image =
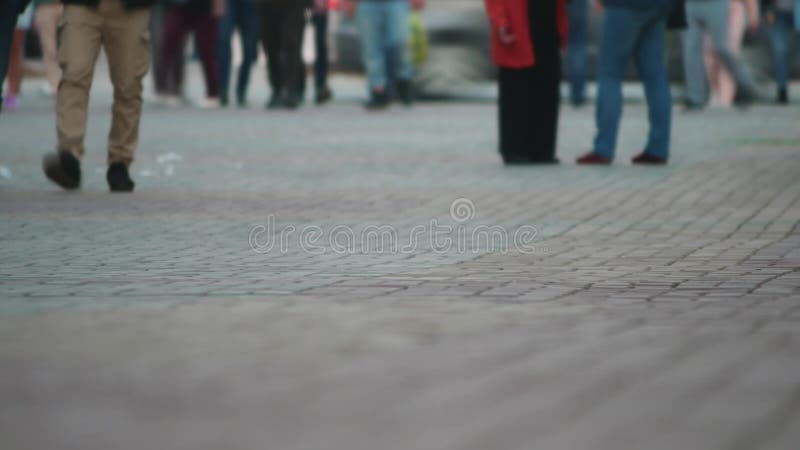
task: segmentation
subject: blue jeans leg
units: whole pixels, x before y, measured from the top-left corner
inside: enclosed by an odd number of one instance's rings
[[[243,54],[242,62],[239,68],[236,89],[237,101],[245,102],[252,66],[256,62],[258,55],[258,18],[256,5],[253,0],[233,0],[239,2],[239,7],[237,11],[236,23],[240,31]]]
[[[666,19],[661,19],[649,24],[643,29],[635,50],[635,60],[638,72],[644,84],[648,107],[650,130],[645,152],[650,155],[661,158],[668,158],[671,129],[671,109],[672,100],[664,62],[664,55],[666,24]]]
[[[772,44],[772,48],[775,77],[777,83],[780,88],[786,88],[788,84],[789,68],[790,64],[789,55],[790,42],[793,35],[793,17],[791,13],[787,12],[777,12],[775,22],[770,33]]]
[[[570,99],[572,104],[579,105],[585,102],[585,92],[588,54],[587,50],[588,30],[588,22],[589,4],[588,0],[573,0],[569,2],[569,42],[567,52],[567,56],[568,74],[570,86]]]
[[[369,89],[373,91],[386,89],[388,78],[386,68],[387,62],[384,50],[384,31],[386,27],[386,16],[383,2],[362,2],[358,3],[356,11],[356,23],[360,34],[362,58],[366,71]]]
[[[217,42],[217,53],[219,76],[220,95],[223,100],[227,100],[228,96],[231,67],[231,41],[235,27],[236,0],[227,0],[224,14],[219,23],[219,32]]]
[[[394,0],[386,2],[388,16],[386,32],[384,44],[387,55],[388,66],[391,70],[390,75],[391,80],[409,80],[413,78],[414,73],[414,69],[409,57],[408,44],[410,37],[410,9],[407,1],[401,0]]]

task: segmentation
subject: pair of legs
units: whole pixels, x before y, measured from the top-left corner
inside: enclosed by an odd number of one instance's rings
[[[7,0],[0,4],[0,109],[2,109],[3,100],[2,91],[5,80],[9,70],[9,65],[11,58],[12,43],[20,9],[21,3],[19,0]]]
[[[58,25],[61,20],[63,8],[61,4],[56,1],[37,4],[35,14],[35,21],[39,34],[45,68],[48,82],[53,93],[57,92],[61,74],[61,70],[59,66],[57,55],[58,49]]]
[[[373,93],[385,93],[393,81],[408,82],[412,79],[414,70],[406,51],[410,30],[409,24],[410,16],[410,8],[406,0],[386,0],[384,1],[360,1],[357,7],[356,16],[356,23],[361,36],[362,56],[367,75],[369,90]]]
[[[569,26],[569,35],[567,53],[567,69],[570,88],[570,102],[576,106],[584,105],[586,98],[585,94],[587,73],[588,55],[588,32],[590,7],[589,0],[571,0],[568,4]]]
[[[177,96],[181,95],[180,91],[182,72],[181,67],[187,34],[193,30],[201,61],[206,85],[206,96],[211,99],[219,98],[219,72],[216,54],[216,47],[218,27],[218,20],[212,16],[210,12],[200,12],[190,5],[175,6],[169,11],[166,20],[164,40],[156,75],[157,79],[156,83],[165,94]]]
[[[131,164],[137,146],[142,103],[142,81],[150,65],[150,46],[148,29],[149,13],[145,8],[126,10],[120,0],[101,0],[97,8],[79,5],[67,5],[64,10],[64,24],[62,30],[58,58],[63,74],[57,94],[57,120],[58,150],[68,152],[78,159],[84,155],[84,140],[87,123],[88,105],[95,64],[101,48],[105,49],[108,60],[110,77],[114,87],[111,128],[108,141],[108,160],[110,164],[117,163]]]
[[[790,70],[794,59],[791,50],[793,39],[798,33],[795,27],[794,17],[791,11],[775,11],[775,21],[770,32],[774,65],[775,78],[779,88],[779,92],[783,94],[784,98],[788,99],[788,83]]]
[[[268,76],[274,100],[285,96],[292,97],[292,102],[297,102],[304,81],[305,71],[301,53],[305,23],[305,7],[303,2],[297,1],[275,3],[263,3],[259,5],[260,31],[262,44],[268,59]]]
[[[252,66],[258,55],[258,23],[255,0],[227,0],[225,13],[220,23],[219,37],[217,45],[217,52],[219,68],[219,80],[222,104],[227,104],[231,71],[231,42],[234,32],[238,29],[242,46],[243,56],[241,64],[239,68],[235,92],[237,103],[243,106],[246,102],[246,95]]]
[[[704,54],[705,62],[711,91],[720,105],[725,106],[732,106],[736,91],[736,82],[727,70],[721,60],[714,51],[713,43],[709,36],[706,36]],[[728,45],[735,58],[740,55],[746,28],[746,13],[744,3],[740,1],[731,1],[728,22],[729,29],[728,38]]]
[[[640,10],[618,7],[606,7],[601,32],[598,81],[599,91],[596,118],[598,131],[594,143],[593,153],[609,160],[614,159],[623,104],[622,83],[629,60],[633,57],[636,67],[644,85],[648,108],[650,128],[648,140],[644,150],[645,154],[658,158],[668,159],[671,128],[671,96],[664,61],[666,21],[670,9],[655,8]]]
[[[704,34],[707,32],[710,36],[714,54],[732,77],[737,87],[750,96],[757,97],[759,89],[755,81],[729,45],[729,28],[728,24],[730,7],[730,0],[689,0],[686,7],[688,27],[684,32],[683,50],[688,104],[694,106],[705,105],[709,99],[709,84],[704,64],[703,53]]]

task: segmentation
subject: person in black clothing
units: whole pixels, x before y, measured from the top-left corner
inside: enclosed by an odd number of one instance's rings
[[[285,107],[291,109],[297,108],[302,101],[302,92],[305,74],[305,70],[301,55],[305,20],[306,1],[301,0],[259,0],[258,7],[261,39],[268,61],[268,77],[272,92],[266,108],[271,109]]]

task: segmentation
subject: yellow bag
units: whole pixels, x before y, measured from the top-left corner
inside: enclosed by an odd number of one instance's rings
[[[418,12],[412,12],[410,16],[410,25],[411,31],[410,35],[409,48],[412,63],[416,66],[418,66],[426,62],[429,56],[429,44],[427,34],[421,16]]]

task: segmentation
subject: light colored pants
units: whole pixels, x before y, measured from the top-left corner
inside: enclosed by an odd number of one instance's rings
[[[704,53],[706,66],[712,94],[721,106],[732,106],[737,87],[735,81],[725,67],[722,61],[714,51],[713,43],[709,36],[706,36]],[[747,13],[743,1],[733,0],[730,3],[728,45],[736,58],[740,55],[746,28]]]
[[[360,1],[357,7],[356,16],[357,26],[360,33],[362,50],[362,57],[366,69],[369,86],[371,90],[383,90],[390,81],[403,80],[411,80],[414,70],[407,51],[407,45],[410,34],[410,8],[407,0],[389,0],[387,1]]]
[[[758,95],[759,88],[748,71],[735,55],[728,44],[729,36],[729,29],[728,22],[730,5],[728,0],[689,0],[686,5],[688,26],[683,35],[683,50],[687,95],[687,102],[696,105],[705,105],[709,98],[709,86],[704,63],[703,53],[704,33],[708,32],[711,38],[714,52],[731,75],[740,89],[744,90],[752,95]]]
[[[142,81],[149,68],[151,54],[148,28],[149,10],[145,8],[125,10],[120,0],[100,0],[99,6],[95,8],[79,5],[67,5],[64,10],[61,33],[61,41],[58,56],[63,73],[57,96],[57,116],[58,150],[67,150],[79,158],[83,155],[87,119],[89,95],[96,61],[101,47],[105,49],[108,60],[111,80],[114,87],[111,130],[109,134],[108,153],[109,163],[122,162],[130,164],[137,146],[142,103]]]
[[[57,57],[57,38],[58,26],[62,16],[62,5],[59,3],[43,4],[37,7],[35,13],[35,22],[39,33],[47,79],[53,94],[57,91],[61,75]]]

